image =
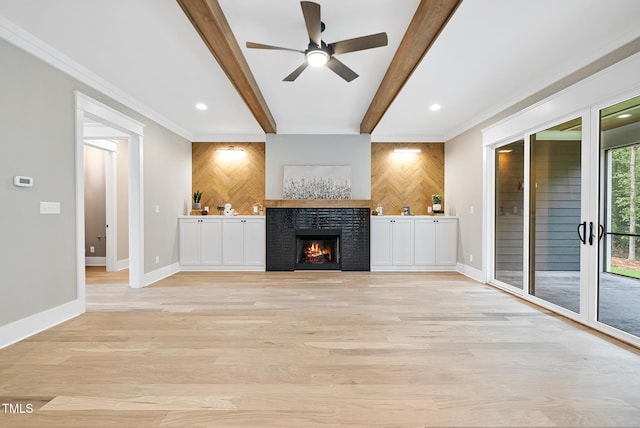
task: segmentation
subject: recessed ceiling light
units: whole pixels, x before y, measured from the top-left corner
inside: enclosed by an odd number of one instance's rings
[[[627,114],[629,113],[625,114],[622,114],[616,117],[618,117],[618,118],[622,119],[626,118],[631,117],[631,114]]]
[[[438,104],[434,104],[429,107],[429,110],[433,111],[437,111],[441,109],[441,106]]]
[[[207,110],[208,108],[206,104],[202,103],[199,103],[195,105],[196,109],[201,110]]]
[[[500,153],[511,153],[512,151],[512,149],[502,149],[497,151]]]

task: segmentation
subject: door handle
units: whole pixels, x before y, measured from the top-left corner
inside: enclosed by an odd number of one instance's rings
[[[586,232],[586,221],[581,223],[580,223],[577,228],[578,235],[580,240],[583,244],[586,244],[586,237],[584,236],[584,232]],[[581,233],[581,229],[582,227],[582,231]]]
[[[605,229],[603,225],[599,225],[599,233],[598,240],[601,240],[604,235]]]
[[[595,236],[594,233],[594,223],[592,222],[590,222],[590,228],[589,245],[593,245],[593,241]]]

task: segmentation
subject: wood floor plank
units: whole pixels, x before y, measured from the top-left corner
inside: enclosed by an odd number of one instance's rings
[[[549,426],[636,426],[640,418],[640,353],[635,349],[455,273],[287,272],[228,273],[189,272],[176,274],[144,289],[128,289],[125,275],[102,274],[87,287],[87,313],[0,351],[0,402],[33,406],[31,413],[0,412],[0,426],[33,427],[139,426],[306,427]]]

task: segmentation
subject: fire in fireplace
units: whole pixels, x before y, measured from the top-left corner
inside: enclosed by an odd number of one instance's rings
[[[340,242],[341,230],[324,230],[304,230],[296,231],[296,269],[341,269],[340,260]]]

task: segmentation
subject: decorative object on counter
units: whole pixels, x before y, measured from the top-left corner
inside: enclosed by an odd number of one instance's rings
[[[252,208],[252,213],[255,215],[263,215],[264,213],[263,206],[261,203],[255,202]]]
[[[233,216],[237,215],[237,213],[235,209],[233,209],[231,204],[230,203],[226,203],[224,206],[224,215],[227,216]]]
[[[209,211],[209,207],[207,206],[205,206],[201,213],[201,215],[208,215]]]
[[[193,210],[200,210],[201,208],[201,200],[203,193],[202,191],[195,191],[193,194]]]
[[[412,215],[410,211],[410,207],[408,206],[403,206],[402,213],[403,216],[410,216]]]
[[[441,204],[442,200],[442,196],[438,194],[432,194],[433,210],[434,213],[442,213],[442,206]]]
[[[224,211],[225,207],[221,205],[219,205],[215,208],[217,208],[218,214],[219,215],[223,215],[224,213]]]
[[[383,207],[381,203],[379,203],[375,211],[376,211],[377,215],[383,216]]]

